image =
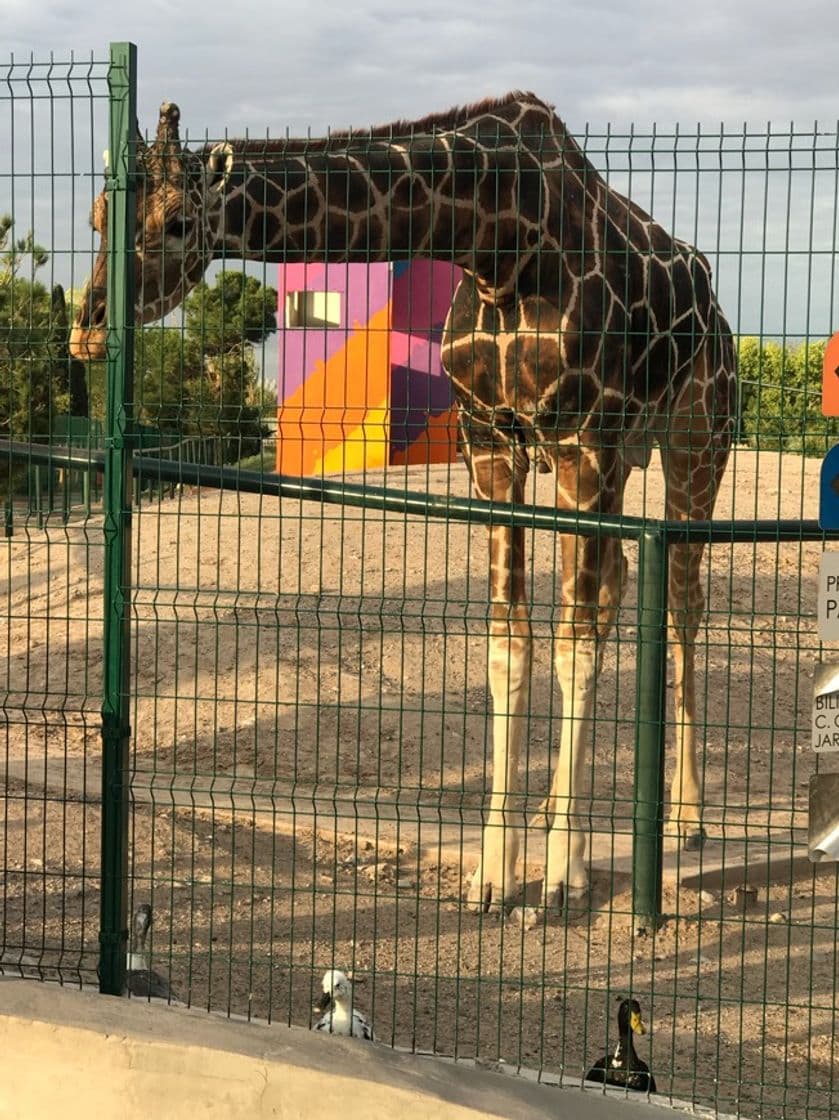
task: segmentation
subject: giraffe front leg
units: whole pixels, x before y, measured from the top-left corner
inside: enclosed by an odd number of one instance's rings
[[[587,826],[581,810],[586,764],[593,741],[594,701],[603,643],[613,624],[626,579],[626,560],[617,541],[564,536],[562,540],[564,606],[555,643],[555,666],[563,700],[559,755],[548,800],[549,830],[547,839],[543,897],[546,913],[562,904],[563,896],[578,897],[586,892],[589,878],[586,857]]]
[[[497,617],[508,609],[494,603],[490,638],[489,683],[493,701],[493,773],[490,806],[482,837],[482,853],[468,888],[467,901],[471,909],[482,911],[501,908],[517,891],[516,868],[519,843],[518,827],[508,818],[509,799],[517,790],[519,760],[529,706],[531,647],[530,626],[526,607],[520,605],[510,611],[509,620]]]
[[[579,800],[582,790],[585,761],[592,734],[592,719],[596,672],[596,649],[594,640],[561,638],[556,641],[556,670],[563,698],[563,709],[559,754],[548,802],[549,825],[543,887],[543,903],[548,911],[559,908],[563,900],[563,887],[570,897],[584,894],[588,886],[588,872],[586,864],[586,830],[579,812]]]
[[[499,910],[516,889],[515,873],[518,851],[518,829],[509,820],[508,803],[518,786],[518,767],[529,708],[531,656],[531,631],[525,585],[524,530],[495,524],[489,528],[490,602],[488,680],[493,703],[493,772],[489,812],[482,833],[481,854],[467,891],[467,905],[477,911]],[[527,457],[511,446],[496,442],[477,451],[469,445],[468,432],[464,432],[464,454],[479,496],[496,501],[521,502],[528,465]]]

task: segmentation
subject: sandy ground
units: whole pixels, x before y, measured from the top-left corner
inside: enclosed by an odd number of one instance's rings
[[[653,1028],[643,1042],[661,1091],[751,1117],[828,1117],[839,1105],[834,1066],[837,885],[834,865],[777,883],[759,882],[756,906],[745,913],[730,896],[666,886],[664,929],[643,941],[632,937],[630,875],[601,849],[589,901],[526,932],[514,920],[468,915],[459,903],[465,877],[451,832],[479,812],[491,758],[485,665],[486,551],[481,528],[206,490],[142,506],[135,516],[132,675],[132,767],[137,781],[155,778],[183,790],[199,775],[272,783],[285,809],[177,809],[162,795],[131,813],[131,871],[135,900],[154,899],[156,966],[193,1005],[307,1024],[319,975],[334,962],[362,979],[356,995],[385,1043],[535,1067],[577,1078],[615,1040],[615,996],[631,992],[640,999]],[[67,981],[92,979],[97,945],[99,813],[95,801],[42,794],[37,783],[45,761],[92,766],[98,761],[102,568],[101,517],[38,528],[18,521],[14,538],[0,545],[0,592],[10,628],[0,650],[8,721],[0,745],[7,764],[29,764],[29,783],[10,782],[0,843],[5,870],[2,909],[7,960],[17,952]],[[779,856],[805,842],[808,780],[814,768],[809,736],[812,671],[820,653],[814,618],[818,544],[714,545],[707,566],[708,609],[699,656],[709,852],[737,836]],[[630,828],[635,697],[635,547],[627,544],[631,578],[600,681],[590,804],[599,830]],[[544,796],[561,714],[549,643],[555,606],[556,540],[542,532],[529,543],[529,578],[537,642],[523,807],[532,810]],[[819,462],[738,450],[718,505],[719,517],[816,517]],[[458,465],[388,472],[389,485],[467,493],[467,472]],[[626,512],[661,516],[662,482],[657,464],[630,479]],[[352,798],[358,821],[349,833],[314,815],[311,797]],[[413,823],[419,806],[440,816],[448,842],[437,850],[425,826],[420,847]],[[551,476],[535,477],[535,500],[551,504]],[[475,864],[471,828],[463,833],[465,873]],[[377,803],[405,822],[379,826]]]

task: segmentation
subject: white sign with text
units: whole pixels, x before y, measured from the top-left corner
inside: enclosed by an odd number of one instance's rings
[[[813,749],[818,752],[839,751],[839,662],[818,664],[815,671],[812,719],[812,741]]]
[[[821,641],[839,641],[839,551],[823,552],[820,562],[818,582],[818,620],[819,636]]]

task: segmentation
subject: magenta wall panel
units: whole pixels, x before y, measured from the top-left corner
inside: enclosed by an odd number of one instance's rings
[[[370,436],[371,453],[362,458],[366,463],[448,461],[454,457],[456,442],[452,392],[440,361],[440,341],[443,324],[461,273],[454,265],[418,259],[410,262],[363,264],[297,264],[278,267],[279,370],[278,383],[281,431],[294,431],[293,415],[306,415],[302,439],[321,438],[312,410],[322,401],[325,420],[344,412],[346,438],[358,441],[366,430],[358,412],[377,418],[383,413],[389,451],[373,453]],[[340,296],[339,324],[298,327],[287,323],[287,297],[294,292],[330,292]],[[331,427],[331,445],[288,458],[285,463],[324,464],[325,470],[360,462],[357,450],[345,455],[335,455],[335,427]]]

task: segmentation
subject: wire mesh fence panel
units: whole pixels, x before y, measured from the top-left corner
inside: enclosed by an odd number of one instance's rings
[[[836,307],[837,137],[836,130],[566,129],[547,104],[519,94],[416,121],[314,138],[243,139],[164,100],[156,127],[110,152],[105,193],[93,157],[106,133],[107,67],[65,97],[43,72],[11,62],[5,96],[15,237],[31,225],[36,242],[18,251],[72,291],[72,334],[8,253],[2,280],[4,424],[21,443],[74,445],[112,474],[113,430],[105,421],[103,360],[117,333],[133,343],[134,376],[124,403],[131,565],[107,601],[127,592],[128,884],[110,955],[124,954],[129,992],[310,1027],[326,970],[344,970],[379,1042],[582,1086],[588,1073],[625,1091],[656,1093],[744,1117],[827,1117],[833,1112],[837,868],[811,859],[807,839],[811,777],[832,770],[811,747],[812,669],[823,656],[815,620],[820,459],[836,438],[836,421],[820,414],[822,362]],[[9,494],[4,952],[32,954],[39,975],[94,979],[99,928],[103,515],[91,487],[78,508],[36,451],[4,455]],[[24,336],[28,354],[59,341],[64,392],[81,363],[85,406],[60,406],[40,367],[23,376],[11,344]],[[123,173],[136,195],[136,261],[84,231],[106,234]],[[133,266],[138,322],[105,304],[110,269]],[[647,1028],[628,1049],[622,999],[637,1000]],[[28,319],[15,321],[16,291],[30,293]]]
[[[4,512],[1,646],[3,706],[1,762],[3,774],[2,853],[2,914],[0,918],[0,973],[95,983],[99,943],[99,791],[89,779],[99,760],[102,524],[89,516],[99,483],[85,471],[66,472],[5,453],[0,458],[0,490]],[[13,57],[0,65],[0,300],[0,433],[6,439],[75,445],[80,454],[98,443],[94,430],[97,401],[83,364],[69,359],[68,336],[73,286],[82,284],[93,241],[86,219],[95,191],[91,156],[108,113],[108,58],[81,55],[38,59]]]

